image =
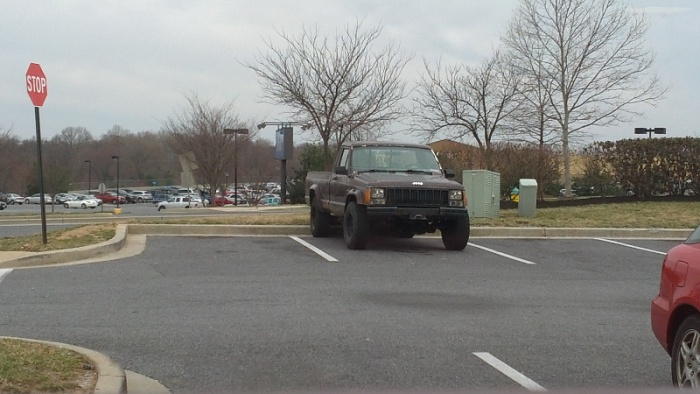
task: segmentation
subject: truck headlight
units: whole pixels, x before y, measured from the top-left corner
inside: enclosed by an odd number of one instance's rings
[[[371,188],[370,191],[370,197],[373,199],[377,198],[382,199],[384,198],[385,194],[385,189],[383,188]]]
[[[464,194],[463,190],[449,190],[448,194],[448,198],[449,206],[452,207],[463,207],[465,206],[464,201]]]
[[[385,188],[367,188],[365,197],[367,205],[382,205],[386,204],[385,193]]]

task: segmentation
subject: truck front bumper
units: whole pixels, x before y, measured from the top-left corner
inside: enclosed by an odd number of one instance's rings
[[[367,206],[367,216],[371,219],[377,219],[390,218],[416,220],[431,220],[454,219],[462,218],[468,216],[468,212],[466,208],[436,207],[425,208],[421,207],[398,207],[376,206]]]

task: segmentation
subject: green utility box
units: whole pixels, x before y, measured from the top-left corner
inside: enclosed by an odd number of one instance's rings
[[[464,170],[462,178],[467,197],[467,206],[470,217],[483,218],[498,218],[500,211],[500,174],[495,172],[484,170]]]
[[[537,181],[534,179],[519,179],[519,193],[518,212],[519,216],[528,217],[534,217],[536,214],[537,188]]]

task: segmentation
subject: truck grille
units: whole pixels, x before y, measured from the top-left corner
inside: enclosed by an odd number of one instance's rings
[[[396,206],[444,206],[448,205],[448,191],[444,190],[412,189],[394,188],[387,188],[386,204]]]

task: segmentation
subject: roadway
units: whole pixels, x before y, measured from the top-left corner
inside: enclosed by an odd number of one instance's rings
[[[472,238],[464,252],[445,251],[439,238],[375,239],[364,252],[347,250],[341,237],[324,238],[273,236],[202,237],[150,236],[144,253],[130,258],[88,265],[12,270],[0,282],[0,326],[4,335],[56,341],[94,349],[110,356],[123,367],[158,380],[174,392],[252,392],[267,391],[371,389],[474,389],[669,388],[669,358],[653,337],[649,322],[649,303],[657,292],[663,253],[679,242],[654,240]]]
[[[121,213],[117,215],[113,214],[116,206],[109,204],[93,209],[67,209],[60,205],[46,206],[47,220],[47,230],[51,231],[89,223],[94,223],[112,221],[123,221],[140,218],[153,219],[169,219],[180,217],[213,216],[239,213],[264,212],[264,208],[256,209],[255,207],[243,206],[236,207],[228,205],[224,207],[200,208],[169,210],[158,211],[152,203],[142,203],[140,204],[126,204],[120,205]],[[27,204],[9,206],[4,210],[0,211],[0,238],[37,234],[41,234],[41,225],[40,206],[36,204],[26,205]],[[288,212],[296,208],[292,206],[278,206],[274,212]]]

